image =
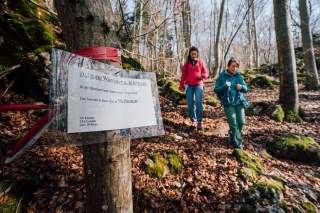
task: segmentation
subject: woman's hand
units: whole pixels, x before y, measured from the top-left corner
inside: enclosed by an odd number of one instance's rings
[[[197,80],[202,80],[202,77],[199,73],[196,77]]]
[[[179,90],[182,92],[183,92],[185,91],[185,87],[183,86],[178,88],[180,89]]]
[[[242,90],[242,85],[240,84],[236,84],[236,89],[238,90]]]

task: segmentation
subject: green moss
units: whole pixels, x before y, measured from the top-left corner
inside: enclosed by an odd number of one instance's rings
[[[19,36],[17,39],[22,42],[28,42],[23,44],[30,48],[29,50],[38,48],[40,46],[47,45],[51,45],[55,42],[56,37],[52,30],[52,26],[48,23],[37,19],[27,19],[20,14],[16,13],[13,13],[9,15],[8,19],[8,23],[15,29],[18,34],[17,36]]]
[[[37,16],[37,9],[36,5],[32,4],[25,0],[16,0],[12,1],[9,1],[8,7],[18,13],[19,13],[24,16],[30,18]]]
[[[186,102],[186,97],[185,93],[184,93],[179,90],[179,84],[171,80],[165,80],[161,82],[160,82],[163,86],[162,85],[162,90],[161,94],[172,101],[177,104],[185,104]]]
[[[306,162],[320,163],[320,145],[316,142],[310,137],[305,136],[289,135],[285,135],[275,138],[274,140],[267,143],[267,150],[273,155],[280,158],[295,160],[299,161]]]
[[[279,148],[284,148],[288,147],[297,148],[302,150],[306,150],[312,146],[320,148],[320,145],[314,141],[314,139],[310,137],[304,136],[298,136],[288,135],[286,136],[282,136],[275,139],[275,144],[277,144]]]
[[[157,83],[158,86],[163,87],[168,83],[168,80],[163,78],[162,78],[158,80]]]
[[[152,163],[146,165],[146,171],[150,176],[158,178],[163,178],[165,174],[166,166],[168,162],[167,161],[160,153],[155,153],[151,155],[150,158],[152,161]]]
[[[276,105],[276,109],[275,109],[273,113],[272,111],[271,118],[276,121],[282,122],[285,116],[285,114],[281,106],[282,105]]]
[[[283,210],[281,206],[281,202],[283,199],[283,195],[284,187],[282,183],[278,181],[272,179],[268,179],[268,180],[259,181],[253,184],[250,188],[246,190],[244,194],[245,196],[243,202],[244,200],[244,207],[254,210],[253,212],[281,212],[280,209]]]
[[[137,59],[121,56],[122,64],[123,69],[130,70],[132,70],[145,71],[144,67],[142,65]]]
[[[255,181],[257,179],[257,175],[255,170],[250,168],[241,168],[239,172],[240,176],[245,180],[251,181]]]
[[[254,79],[253,71],[251,69],[247,69],[243,74],[243,75],[245,82],[249,84],[250,83],[252,79]]]
[[[284,200],[283,199],[280,203],[280,207],[286,212],[289,213],[290,211],[288,207],[287,202]]]
[[[302,206],[304,210],[308,213],[315,213],[317,212],[317,208],[312,202],[308,201],[307,201],[303,203]]]
[[[169,152],[166,156],[166,160],[168,161],[168,165],[171,173],[176,174],[178,174],[182,172],[183,168],[183,167],[180,156],[175,152]]]
[[[299,114],[295,112],[290,110],[290,111],[285,112],[285,119],[284,117],[285,121],[286,121],[290,123],[294,123],[301,122],[302,119],[300,118]]]
[[[0,212],[3,213],[22,212],[21,211],[21,210],[16,211],[18,210],[17,209],[19,201],[17,198],[11,195],[8,195],[6,198],[8,199],[4,202],[0,204]]]
[[[174,151],[169,151],[163,155],[158,152],[151,155],[149,160],[146,161],[145,166],[146,171],[150,176],[158,178],[163,178],[168,171],[169,171],[173,174],[178,174],[182,172],[183,168],[181,157]]]
[[[282,193],[284,189],[284,188],[283,184],[279,181],[272,179],[264,181],[259,181],[254,184],[254,187],[258,189],[261,193],[266,193],[271,189],[273,189],[280,193]]]
[[[37,55],[43,52],[51,52],[52,46],[53,45],[46,45],[42,46],[38,48],[33,51],[34,54]]]
[[[262,75],[259,75],[257,76],[249,82],[252,87],[264,89],[273,89],[274,87],[273,81],[266,77],[266,76]]]
[[[234,152],[234,154],[237,160],[242,163],[247,167],[251,169],[252,169],[258,173],[262,173],[263,171],[263,166],[261,162],[258,157],[257,157],[250,153],[244,150],[240,149],[235,149]]]
[[[218,105],[218,101],[215,97],[208,95],[205,97],[205,104],[209,105],[214,107]]]

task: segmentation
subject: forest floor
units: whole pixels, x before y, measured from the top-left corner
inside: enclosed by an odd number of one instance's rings
[[[190,131],[190,122],[187,118],[186,106],[177,106],[167,99],[160,97],[161,107],[165,130],[165,136],[132,140],[131,150],[133,186],[134,212],[237,212],[240,208],[244,190],[249,187],[252,183],[243,180],[239,175],[239,170],[242,166],[233,155],[233,148],[227,145],[227,137],[228,127],[221,106],[213,107],[204,105],[204,131]],[[48,135],[44,134],[29,152],[17,161],[9,165],[3,166],[1,177],[10,178],[17,181],[27,177],[35,177],[37,183],[29,196],[24,199],[27,212],[82,212],[85,196],[81,147],[53,147],[47,145]],[[298,123],[276,122],[265,116],[246,116],[247,122],[244,132],[245,149],[259,156],[263,163],[266,174],[279,176],[285,183],[284,198],[290,208],[300,204],[304,197],[315,197],[319,209],[320,189],[320,167],[284,160],[277,159],[267,154],[265,150],[266,143],[278,135],[285,133],[296,133],[311,136],[320,144],[320,92],[309,92],[300,90],[300,104],[305,110],[307,114],[305,121]],[[144,165],[151,153],[158,152],[162,153],[173,149],[181,156],[184,168],[181,174],[168,174],[161,179],[151,177],[144,171]],[[25,132],[38,116],[35,112],[7,112],[1,113],[0,126],[0,137],[2,143],[12,143]],[[276,101],[278,97],[278,90],[252,90],[247,95],[250,101]],[[21,97],[8,94],[6,98],[6,102],[21,102],[26,100]],[[210,94],[213,86],[208,82],[206,90]]]

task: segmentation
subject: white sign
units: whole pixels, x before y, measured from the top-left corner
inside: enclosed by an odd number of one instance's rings
[[[117,77],[93,70],[90,70],[76,66],[70,66],[68,70],[68,127],[67,131],[68,133],[110,130],[157,125],[155,113],[155,109],[152,98],[151,83],[150,79],[137,79]]]

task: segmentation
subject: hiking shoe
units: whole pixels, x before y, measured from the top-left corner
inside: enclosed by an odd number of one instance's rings
[[[198,122],[197,125],[197,130],[202,130],[203,129],[202,122]]]

